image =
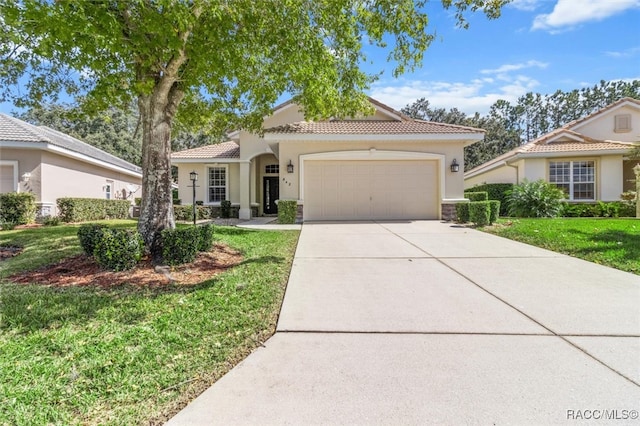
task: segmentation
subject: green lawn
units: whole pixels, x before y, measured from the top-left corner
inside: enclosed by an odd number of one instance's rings
[[[273,232],[243,230],[231,227],[216,227],[216,239],[240,250],[244,256],[243,263],[211,280],[188,288],[173,286],[141,289],[131,285],[105,290],[96,288],[53,288],[44,286],[12,284],[5,279],[12,273],[36,267],[81,252],[75,235],[76,225],[0,232],[0,245],[19,245],[25,247],[24,254],[1,263],[0,302],[0,425],[69,424],[160,424],[231,368],[273,333],[287,280],[299,231]],[[120,226],[134,226],[132,222],[120,222]]]
[[[640,219],[618,218],[554,218],[552,219],[501,219],[496,226],[488,227],[481,230],[501,236],[583,259],[625,271],[640,275]]]

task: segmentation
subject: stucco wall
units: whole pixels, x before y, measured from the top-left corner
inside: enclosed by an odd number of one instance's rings
[[[71,197],[105,198],[105,186],[109,180],[113,182],[112,199],[122,198],[122,191],[127,189],[128,184],[134,185],[137,191],[129,197],[130,200],[141,195],[141,178],[139,178],[63,156],[43,151],[41,169],[41,202],[55,204],[58,198]]]
[[[42,200],[41,193],[41,170],[40,166],[41,156],[41,151],[32,149],[24,149],[2,148],[0,158],[4,161],[18,161],[18,192],[30,192],[34,194],[38,202]],[[28,182],[21,182],[21,176],[26,173],[32,174]]]
[[[636,108],[625,106],[614,111],[610,111],[603,114],[592,121],[587,122],[575,126],[574,130],[593,138],[601,140],[612,140],[628,142],[634,142],[640,140],[640,111]],[[631,126],[632,128],[630,132],[615,132],[615,115],[631,114]]]
[[[615,201],[620,200],[620,196],[623,191],[623,178],[622,155],[618,155],[614,156],[604,156],[600,158],[598,170],[600,173],[600,178],[596,177],[598,185],[597,199],[604,201]]]
[[[463,198],[464,184],[462,171],[453,174],[448,167],[455,157],[462,166],[463,152],[463,143],[451,141],[444,142],[378,141],[351,141],[319,142],[281,141],[280,146],[280,175],[281,179],[280,194],[280,199],[299,199],[300,189],[300,156],[306,154],[345,151],[367,151],[371,149],[380,150],[418,152],[444,155],[445,159],[443,164],[445,176],[445,194],[441,194],[442,199],[454,199]],[[290,159],[294,165],[294,173],[286,173],[286,166]],[[439,185],[438,181],[432,184]]]
[[[196,201],[202,201],[206,206],[208,197],[208,175],[207,171],[209,166],[227,166],[228,173],[227,177],[228,183],[228,193],[227,198],[234,204],[239,203],[240,196],[239,177],[239,163],[190,163],[188,164],[177,164],[178,170],[178,196],[183,204],[191,205],[193,200],[193,191],[190,179],[190,172],[195,171],[198,175],[198,180],[196,183]]]
[[[489,171],[470,178],[465,179],[464,185],[466,189],[473,187],[473,186],[488,183],[517,183],[518,177],[518,170],[514,167],[503,165],[501,166]]]

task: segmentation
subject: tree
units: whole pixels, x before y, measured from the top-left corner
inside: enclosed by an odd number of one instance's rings
[[[260,131],[261,121],[281,94],[288,92],[301,104],[307,117],[351,116],[368,108],[363,92],[375,78],[358,68],[365,58],[363,40],[383,49],[390,43],[388,61],[394,64],[394,77],[421,64],[423,53],[435,37],[427,31],[426,0],[302,0],[284,1],[262,0],[190,0],[100,1],[0,0],[0,78],[1,100],[12,100],[18,105],[39,103],[46,98],[55,101],[64,90],[71,96],[82,95],[82,109],[88,112],[103,110],[112,105],[124,106],[136,100],[141,120],[142,136],[143,200],[138,228],[154,258],[161,252],[158,236],[162,230],[174,226],[171,204],[170,137],[175,122],[202,129],[237,127]],[[442,0],[443,7],[454,11],[459,25],[466,28],[465,14],[481,10],[490,18],[497,18],[506,0]],[[26,97],[14,90],[23,75],[28,76]]]

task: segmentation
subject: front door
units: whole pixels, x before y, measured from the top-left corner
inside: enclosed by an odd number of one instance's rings
[[[264,214],[277,214],[277,206],[276,202],[279,198],[279,177],[263,177],[263,206]]]

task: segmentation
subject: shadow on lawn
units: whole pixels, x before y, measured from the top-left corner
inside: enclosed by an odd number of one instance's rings
[[[167,284],[148,286],[138,286],[131,284],[123,284],[107,288],[84,286],[57,287],[38,285],[5,283],[1,285],[2,298],[0,298],[0,330],[10,330],[21,333],[60,327],[64,324],[87,323],[99,315],[107,320],[123,324],[132,324],[147,319],[149,314],[145,302],[160,297],[173,294],[189,294],[210,289],[219,285],[221,281],[220,275],[194,285]],[[246,259],[237,265],[247,267],[263,265],[269,263],[284,263],[286,258],[275,256],[264,256]],[[235,291],[235,284],[217,291]]]
[[[640,236],[631,234],[620,230],[606,230],[586,232],[575,229],[570,229],[569,232],[575,235],[579,235],[586,241],[592,241],[594,245],[577,249],[575,253],[579,253],[587,258],[593,257],[596,255],[603,260],[610,258],[631,265],[631,272],[640,273]],[[635,262],[635,267],[632,266]]]

